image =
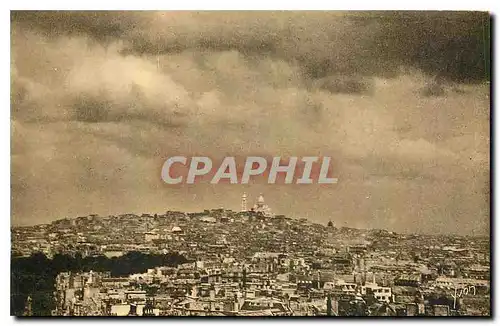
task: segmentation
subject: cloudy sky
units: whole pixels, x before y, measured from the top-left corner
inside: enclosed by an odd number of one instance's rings
[[[89,214],[154,213],[170,210],[198,211],[207,208],[239,209],[243,190],[253,199],[262,193],[274,212],[324,223],[331,219],[338,226],[387,229],[402,232],[485,234],[489,233],[489,109],[489,16],[483,13],[409,12],[348,13],[313,12],[11,12],[11,203],[13,225],[27,225]],[[175,155],[200,155],[220,159],[226,156],[332,156],[336,185],[269,185],[258,182],[249,185],[203,184],[173,186],[162,183],[160,170],[165,158]]]

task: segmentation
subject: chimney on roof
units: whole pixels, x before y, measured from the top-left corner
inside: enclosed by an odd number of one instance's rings
[[[191,296],[196,298],[198,295],[198,291],[197,286],[194,286],[192,287]]]

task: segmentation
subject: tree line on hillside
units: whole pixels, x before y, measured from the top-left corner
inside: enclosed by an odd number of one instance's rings
[[[11,259],[11,315],[21,316],[24,312],[28,295],[32,298],[31,312],[33,316],[50,316],[55,304],[53,296],[55,289],[55,277],[62,272],[86,272],[90,271],[101,272],[109,271],[112,277],[125,276],[136,273],[144,273],[147,269],[159,266],[175,266],[188,262],[184,256],[178,253],[158,254],[147,254],[139,252],[130,252],[122,256],[109,258],[105,256],[91,256],[83,257],[78,253],[74,256],[66,254],[56,254],[51,260],[42,253],[36,253],[28,257],[16,257]]]

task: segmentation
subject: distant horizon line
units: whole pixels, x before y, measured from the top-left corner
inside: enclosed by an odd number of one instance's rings
[[[94,213],[70,217],[64,217],[55,219],[49,222],[41,223],[14,225],[14,223],[11,219],[11,229],[15,228],[30,227],[44,225],[48,225],[61,220],[74,220],[80,218],[85,218],[90,216],[99,217],[117,217],[127,215],[133,215],[139,217],[146,215],[152,216],[157,215],[164,215],[169,212],[172,212],[188,214],[204,213],[206,210],[210,211],[224,209],[222,210],[238,213],[250,212],[252,210],[240,211],[221,207],[217,208],[204,209],[201,211],[193,211],[169,210],[163,211],[163,213],[128,213],[110,214],[102,215]],[[375,230],[379,230],[389,232],[394,234],[407,235],[441,236],[457,236],[462,237],[485,238],[489,238],[491,243],[491,228],[489,234],[475,234],[441,233],[411,232],[392,231],[388,229],[380,228],[361,228],[352,226],[336,225],[334,221],[330,220],[324,223],[316,222],[313,221],[307,217],[296,217],[288,216],[285,214],[273,214],[276,216],[284,216],[288,218],[297,220],[304,219],[313,224],[319,224],[321,225],[326,224],[330,221],[334,222],[334,227],[338,229],[345,228],[350,229],[374,231]]]

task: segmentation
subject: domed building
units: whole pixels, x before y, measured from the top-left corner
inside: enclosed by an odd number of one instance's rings
[[[255,205],[253,206],[252,210],[255,212],[259,212],[263,214],[263,215],[267,217],[271,217],[272,215],[271,210],[269,206],[265,204],[265,202],[264,198],[262,194],[260,194]]]
[[[181,228],[177,226],[174,226],[171,231],[171,232],[175,234],[179,234],[183,232]]]

